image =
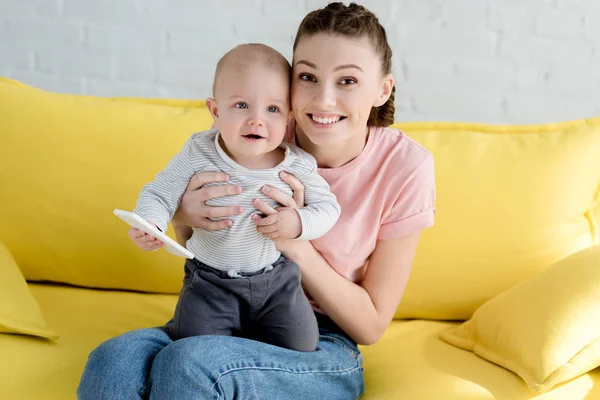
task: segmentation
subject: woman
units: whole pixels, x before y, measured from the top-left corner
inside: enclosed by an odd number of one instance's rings
[[[304,290],[313,301],[320,329],[320,339],[317,351],[308,353],[297,352],[238,337],[214,336],[193,337],[173,342],[163,328],[144,329],[127,333],[102,344],[90,356],[78,390],[81,399],[140,399],[357,399],[363,392],[362,358],[356,344],[368,345],[377,342],[391,321],[407,282],[421,231],[433,224],[435,193],[433,161],[430,153],[399,131],[388,128],[394,117],[394,81],[391,71],[391,52],[384,29],[373,14],[361,6],[333,3],[307,15],[300,25],[294,44],[292,88],[292,103],[296,124],[287,139],[312,154],[342,207],[342,214],[336,226],[325,236],[312,242],[288,240],[276,242],[282,253],[301,267]],[[211,198],[236,194],[236,188],[227,185],[204,188],[206,182],[228,180],[220,173],[204,173],[192,178],[173,223],[180,243],[192,233],[188,226],[199,226],[205,229],[227,229],[229,221],[208,219],[236,214],[236,208],[210,208],[203,203]],[[263,192],[286,207],[302,207],[304,189],[293,176],[282,174],[282,179],[292,187],[295,195],[291,198],[266,186]],[[267,216],[255,220],[258,230],[269,237],[271,216],[277,212],[256,200],[255,206]],[[148,249],[158,245],[154,242],[148,242]]]

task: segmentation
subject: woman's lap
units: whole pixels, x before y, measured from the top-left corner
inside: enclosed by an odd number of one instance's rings
[[[84,372],[78,393],[81,399],[131,399],[136,398],[165,399],[270,399],[356,399],[363,393],[362,358],[357,348],[345,335],[322,328],[318,347],[315,352],[298,352],[242,338],[223,336],[205,336],[191,337],[173,342],[167,334],[165,328],[150,328],[130,332],[105,342],[91,354]]]

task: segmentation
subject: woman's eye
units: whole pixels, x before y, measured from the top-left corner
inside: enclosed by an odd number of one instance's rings
[[[235,107],[241,109],[247,109],[248,107],[247,103],[243,102],[239,102],[235,104]]]
[[[342,85],[348,85],[355,84],[356,82],[356,80],[352,78],[345,78],[340,81],[341,86]]]
[[[308,82],[312,82],[314,81],[314,77],[312,75],[308,74],[300,74],[299,76],[300,80]]]
[[[269,106],[268,109],[269,112],[274,113],[279,111],[278,107],[274,106]]]

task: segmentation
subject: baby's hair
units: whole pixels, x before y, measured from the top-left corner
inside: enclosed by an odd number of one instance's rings
[[[229,51],[218,61],[213,82],[213,98],[215,95],[219,76],[226,67],[232,64],[244,64],[259,63],[264,66],[273,70],[284,73],[287,78],[291,80],[291,66],[289,62],[281,53],[269,46],[263,44],[253,43],[239,45]]]
[[[380,59],[383,74],[391,73],[392,65],[392,51],[387,39],[386,31],[380,23],[377,16],[363,6],[352,3],[347,6],[340,2],[333,2],[323,8],[313,11],[306,16],[300,24],[296,36],[293,47],[294,51],[301,38],[321,33],[340,35],[353,38],[362,38],[367,37],[370,41]],[[385,104],[379,107],[372,107],[367,124],[369,126],[386,127],[394,123],[394,107],[395,86],[391,95]]]

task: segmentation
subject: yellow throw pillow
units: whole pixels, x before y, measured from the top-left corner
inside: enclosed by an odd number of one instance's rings
[[[156,175],[180,149],[191,134],[211,127],[212,119],[203,101],[137,99],[115,99],[51,93],[36,89],[5,78],[0,78],[0,188],[0,233],[28,281],[54,281],[89,287],[123,289],[151,292],[177,293],[181,286],[184,259],[172,256],[164,250],[145,253],[133,244],[127,234],[129,227],[111,213],[116,208],[133,210],[142,186],[154,179]]]
[[[397,313],[396,318],[415,318],[468,320],[477,308],[491,298],[567,256],[597,243],[598,233],[594,227],[593,204],[600,204],[600,118],[550,124],[521,126],[456,123],[402,123],[395,125],[432,152],[435,162],[437,196],[435,226],[423,232],[409,281]]]
[[[554,264],[535,276],[517,285],[487,302],[478,309],[470,320],[441,336],[444,341],[456,346],[473,352],[483,358],[506,368],[521,376],[533,390],[542,393],[561,383],[576,377],[600,366],[600,246],[595,246],[570,256]]]
[[[59,336],[54,332],[46,328],[46,324],[37,302],[31,293],[23,276],[19,268],[13,259],[7,248],[0,241],[0,333],[12,333],[30,335],[51,339],[55,339]]]

